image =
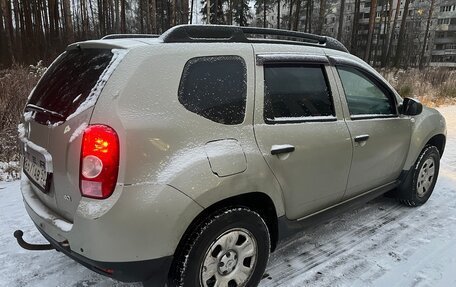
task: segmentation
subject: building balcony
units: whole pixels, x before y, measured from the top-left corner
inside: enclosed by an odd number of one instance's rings
[[[434,38],[434,44],[443,44],[456,43],[456,37],[444,37],[440,38]]]
[[[446,49],[442,50],[434,50],[430,53],[434,56],[448,56],[455,55],[456,57],[456,49]]]
[[[447,67],[456,68],[456,63],[454,62],[430,62],[430,66],[433,67]]]

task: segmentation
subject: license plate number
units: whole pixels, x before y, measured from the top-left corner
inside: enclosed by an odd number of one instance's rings
[[[25,153],[24,158],[23,166],[25,174],[44,192],[48,192],[48,183],[49,175],[46,171],[46,162],[33,156],[29,154]]]

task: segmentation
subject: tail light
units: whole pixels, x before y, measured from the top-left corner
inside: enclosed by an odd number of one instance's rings
[[[119,161],[119,143],[117,133],[110,127],[103,125],[91,125],[84,130],[80,163],[80,189],[83,196],[92,198],[103,199],[108,198],[113,192],[117,181]]]

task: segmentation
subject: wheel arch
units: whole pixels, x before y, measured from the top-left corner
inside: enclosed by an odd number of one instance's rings
[[[210,205],[202,211],[194,218],[185,231],[182,236],[176,249],[177,254],[184,246],[185,240],[195,229],[198,225],[212,214],[218,210],[229,207],[246,207],[258,213],[264,220],[268,228],[271,240],[271,251],[274,251],[277,246],[278,240],[278,218],[275,205],[272,199],[267,194],[260,192],[250,192],[226,198]]]
[[[423,148],[423,149],[427,146],[431,145],[436,147],[439,151],[440,155],[441,158],[443,155],[446,143],[446,136],[443,134],[438,134],[433,136],[428,140],[428,141]]]

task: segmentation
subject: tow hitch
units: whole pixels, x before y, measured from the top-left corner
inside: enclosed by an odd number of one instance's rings
[[[32,244],[25,242],[23,238],[22,238],[24,233],[23,232],[22,230],[16,230],[13,235],[17,240],[18,244],[23,248],[27,250],[51,250],[56,249],[50,244]],[[66,243],[62,243],[63,246]],[[67,241],[66,244],[68,244]]]

